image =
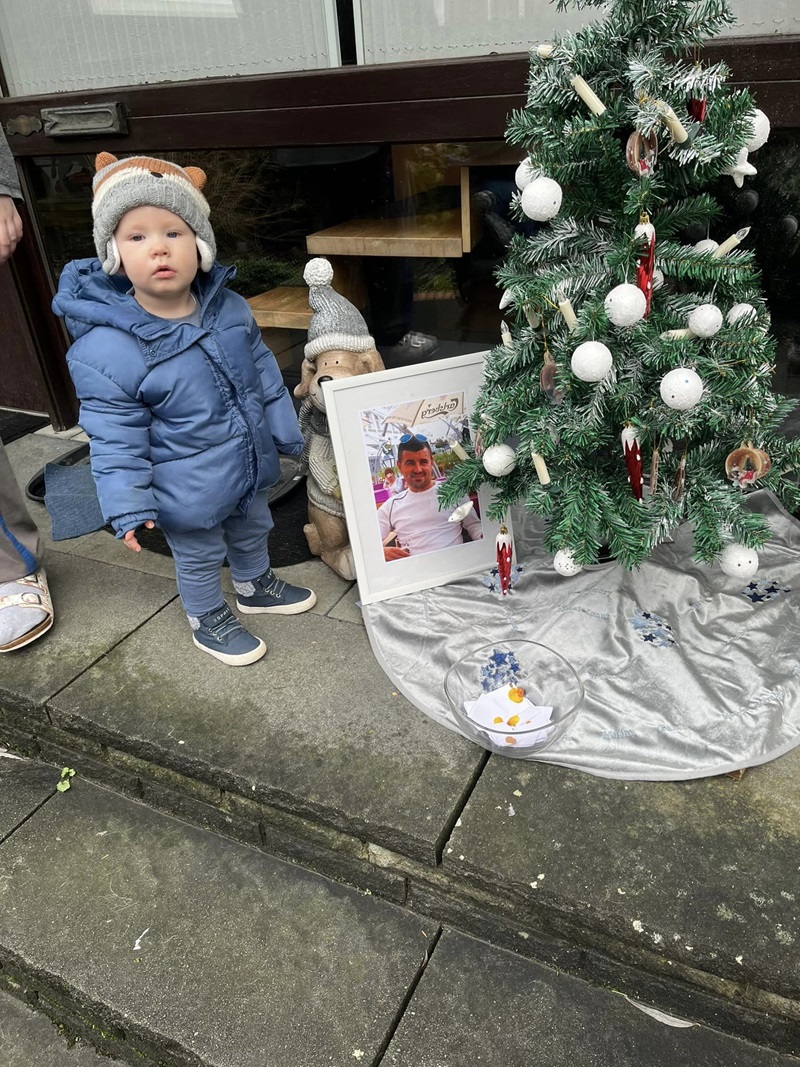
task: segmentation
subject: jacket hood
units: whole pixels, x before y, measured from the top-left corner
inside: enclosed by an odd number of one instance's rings
[[[59,282],[58,291],[52,302],[53,313],[64,318],[70,334],[77,340],[95,326],[109,326],[129,332],[144,342],[152,342],[177,330],[185,324],[154,320],[129,294],[131,286],[127,278],[120,275],[109,276],[103,272],[99,258],[73,260],[64,267]],[[198,301],[203,321],[220,291],[229,280],[235,276],[236,269],[215,263],[208,274],[199,272],[192,285],[192,291]]]

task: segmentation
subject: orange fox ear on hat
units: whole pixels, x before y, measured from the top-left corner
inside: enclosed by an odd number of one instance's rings
[[[215,237],[209,221],[210,208],[201,191],[206,181],[206,174],[197,167],[182,167],[167,161],[144,156],[137,156],[120,159],[105,151],[96,156],[92,209],[94,224],[93,235],[97,253],[105,273],[112,275],[119,271],[121,263],[114,232],[125,213],[134,208],[144,206],[162,207],[180,217],[194,232],[200,257],[200,268],[207,272],[211,270],[216,254]]]

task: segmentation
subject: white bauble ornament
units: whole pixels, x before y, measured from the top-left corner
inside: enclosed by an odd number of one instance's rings
[[[529,159],[524,159],[518,166],[515,172],[515,183],[521,192],[540,172],[534,167]]]
[[[604,304],[605,311],[610,321],[615,325],[621,327],[631,326],[644,318],[647,308],[647,300],[643,291],[636,285],[625,283],[617,286],[609,292],[605,299]]]
[[[729,325],[734,325],[740,322],[752,320],[754,321],[757,317],[757,311],[751,304],[745,303],[738,303],[731,307],[726,317]]]
[[[654,268],[652,278],[652,291],[654,292],[662,288],[665,283],[665,276],[662,270],[658,268]]]
[[[701,379],[692,368],[676,368],[665,375],[660,384],[660,394],[665,404],[672,409],[681,410],[686,410],[695,406],[702,395],[704,387]]]
[[[756,552],[739,543],[735,543],[727,546],[720,555],[720,566],[725,573],[733,577],[746,578],[752,577],[758,569],[759,559]]]
[[[745,147],[748,152],[754,152],[764,145],[768,140],[771,130],[770,120],[762,110],[756,109],[752,118],[752,123],[753,133],[750,139],[746,142]]]
[[[723,322],[723,314],[719,308],[712,304],[708,303],[697,307],[688,315],[688,326],[692,333],[701,338],[708,338],[714,336],[721,329]]]
[[[590,382],[596,382],[602,380],[609,372],[613,364],[613,360],[611,352],[603,343],[595,341],[588,341],[580,345],[575,349],[571,358],[571,368],[576,377],[583,381]]]
[[[509,445],[499,444],[486,448],[481,457],[482,463],[487,473],[494,477],[501,477],[511,472],[516,467],[516,456],[514,451]]]
[[[573,576],[582,570],[582,565],[575,562],[571,549],[561,549],[556,552],[553,561],[553,566],[556,572],[562,576]]]
[[[559,184],[552,179],[540,174],[522,189],[521,202],[522,209],[526,216],[536,221],[548,221],[557,215],[561,207],[563,192]]]
[[[711,239],[705,239],[698,242],[693,246],[696,251],[709,254],[715,252],[719,247],[719,243]]]

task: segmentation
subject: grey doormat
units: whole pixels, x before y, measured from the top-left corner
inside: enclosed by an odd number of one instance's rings
[[[28,434],[49,424],[50,419],[46,416],[0,408],[0,439],[4,444],[8,444]]]
[[[737,579],[692,560],[691,529],[678,529],[674,542],[662,545],[638,571],[628,572],[614,563],[587,568],[573,578],[558,577],[541,545],[542,529],[531,516],[516,514],[515,561],[524,565],[516,588],[505,599],[485,588],[480,575],[362,608],[374,653],[396,687],[422,711],[449,729],[458,730],[446,703],[442,680],[448,667],[467,652],[487,644],[524,637],[549,646],[567,658],[581,678],[587,693],[575,726],[551,748],[532,757],[606,777],[636,780],[680,780],[722,774],[770,761],[800,744],[800,523],[783,511],[774,497],[763,491],[752,494],[750,506],[768,516],[774,537],[760,553],[760,569],[752,580]]]

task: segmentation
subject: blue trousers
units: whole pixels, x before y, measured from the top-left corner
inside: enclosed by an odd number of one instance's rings
[[[238,510],[216,526],[209,529],[187,532],[163,531],[174,558],[179,593],[187,616],[200,617],[220,607],[224,602],[221,580],[221,568],[226,555],[229,561],[231,576],[235,582],[249,582],[261,576],[269,569],[268,536],[274,525],[268,502],[267,490],[257,493],[246,516]]]

